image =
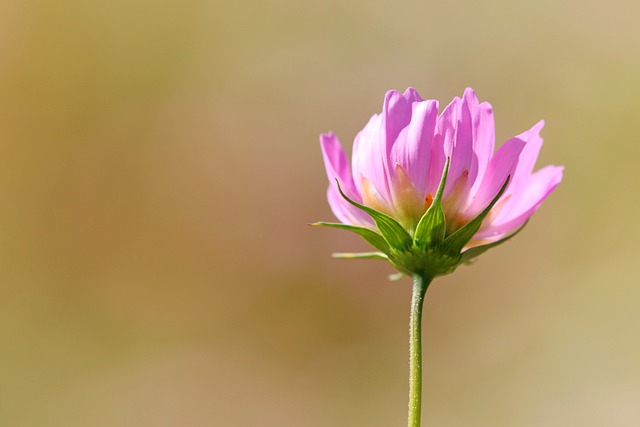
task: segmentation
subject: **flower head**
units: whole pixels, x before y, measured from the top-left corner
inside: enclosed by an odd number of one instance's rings
[[[355,138],[351,166],[336,136],[332,133],[322,135],[320,141],[329,183],[328,200],[332,210],[341,223],[317,223],[347,229],[359,234],[381,251],[376,256],[389,259],[400,271],[410,274],[420,273],[433,277],[451,272],[460,264],[503,242],[522,228],[541,203],[561,181],[563,168],[558,166],[547,166],[533,173],[534,166],[543,141],[539,134],[544,122],[539,122],[527,131],[503,143],[495,153],[494,121],[492,107],[486,101],[480,104],[473,89],[466,89],[462,98],[457,97],[439,113],[438,101],[422,99],[416,90],[409,88],[403,93],[389,90],[385,97],[382,113],[374,115]]]

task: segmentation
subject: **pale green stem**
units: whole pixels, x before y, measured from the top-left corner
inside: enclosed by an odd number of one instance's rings
[[[421,336],[422,312],[425,294],[432,279],[419,275],[415,275],[414,279],[411,308],[410,325],[410,381],[409,404],[408,427],[420,427],[421,417],[422,391],[422,349]]]

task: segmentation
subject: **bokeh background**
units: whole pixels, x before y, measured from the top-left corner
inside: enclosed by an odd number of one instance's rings
[[[435,283],[428,293],[425,318],[425,424],[431,426],[583,426],[634,427],[640,425],[640,275],[638,176],[640,100],[640,3],[627,1],[470,1],[434,2],[243,0],[116,0],[107,2],[72,0],[3,0],[0,4],[0,425],[9,427],[282,426],[400,426],[406,423],[409,282],[388,283],[389,267],[380,262],[331,260],[330,252],[367,249],[358,239],[338,230],[309,228],[307,222],[334,219],[325,201],[326,180],[317,139],[320,132],[335,130],[346,147],[372,114],[380,110],[386,89],[413,87],[444,104],[470,86],[495,107],[499,142],[545,118],[545,144],[538,164],[565,164],[565,179],[517,239]]]

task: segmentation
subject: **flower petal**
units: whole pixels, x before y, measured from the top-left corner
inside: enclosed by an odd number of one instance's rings
[[[476,234],[475,238],[490,241],[498,240],[511,232],[516,230],[525,223],[554,189],[561,182],[564,168],[559,166],[548,166],[541,169],[530,176],[526,186],[523,186],[518,193],[514,193],[504,207],[490,224],[484,224],[481,230]]]
[[[340,181],[343,191],[351,198],[361,202],[360,194],[355,187],[353,179],[349,170],[349,165],[345,154],[338,140],[333,133],[321,135],[320,140],[321,148],[327,175],[329,180],[328,199],[331,209],[339,220],[345,223],[355,225],[371,225],[372,223],[368,216],[352,206],[341,197],[337,191],[336,178]]]
[[[445,190],[445,198],[458,184],[459,179],[463,176],[466,176],[465,189],[469,183],[474,183],[477,170],[477,161],[474,163],[473,138],[472,120],[467,99],[462,99],[456,98],[458,101],[457,110],[455,116],[455,132],[452,140],[445,139],[445,152],[451,152],[451,165]]]
[[[352,164],[354,182],[356,188],[360,194],[364,194],[364,188],[361,186],[364,178],[374,185],[385,204],[390,205],[392,200],[387,167],[388,158],[381,115],[373,115],[367,124],[357,135],[354,142]]]
[[[339,194],[334,180],[334,184],[330,184],[327,191],[327,199],[332,211],[338,220],[344,224],[358,226],[367,227],[373,229],[377,229],[372,219],[364,212],[350,204]]]
[[[516,175],[521,174],[528,175],[532,173],[538,156],[543,143],[543,139],[540,135],[541,130],[545,124],[544,120],[541,120],[530,129],[515,137],[522,140],[527,143],[520,157],[518,167],[516,171]]]
[[[508,213],[515,205],[520,197],[527,192],[527,187],[531,178],[531,175],[544,139],[540,138],[540,131],[544,125],[544,121],[540,121],[530,129],[515,137],[525,142],[526,144],[520,155],[517,166],[512,176],[511,184],[504,197],[509,199],[509,203],[506,204],[501,212],[502,216]]]
[[[482,181],[487,168],[495,148],[495,132],[493,112],[491,105],[485,102],[480,104],[475,93],[472,88],[466,88],[463,98],[465,107],[468,109],[471,120],[474,159],[472,161],[472,166],[468,186],[469,191],[473,194]]]
[[[531,175],[524,186],[520,190],[518,193],[514,193],[510,201],[502,212],[496,218],[496,222],[504,222],[508,220],[520,217],[526,214],[530,215],[532,213],[531,209],[534,208],[546,198],[557,185],[561,182],[564,168],[550,165],[543,168]]]
[[[476,215],[486,207],[496,195],[510,175],[512,177],[517,166],[519,157],[526,143],[518,138],[512,138],[503,144],[492,158],[489,164],[485,175],[475,194],[472,195],[472,201],[467,210],[467,215],[472,217]],[[508,197],[510,188],[512,184],[511,181],[503,197]]]
[[[451,157],[451,151],[457,125],[457,119],[456,117],[458,104],[460,99],[456,97],[451,103],[447,105],[437,118],[435,135],[433,136],[428,175],[427,193],[435,194],[440,183],[445,163],[447,157]]]
[[[517,168],[514,172],[512,190],[516,192],[520,189],[522,183],[527,181],[533,171],[538,156],[543,143],[543,140],[540,135],[540,131],[544,125],[544,121],[540,121],[530,129],[515,137],[526,142],[526,146],[521,153]]]
[[[328,179],[331,183],[337,179],[341,180],[342,187],[354,191],[353,180],[349,169],[349,165],[344,151],[337,137],[331,132],[330,133],[321,135],[320,140],[321,148]]]
[[[451,181],[457,179],[460,174],[462,168],[454,165],[456,158],[462,158],[456,149],[456,143],[459,111],[461,101],[459,97],[455,97],[452,102],[447,105],[438,118],[436,133],[438,138],[442,145],[442,149],[443,159],[435,159],[440,156],[434,155],[434,159],[438,162],[448,157],[451,159],[450,163],[450,167],[444,194],[447,194],[452,185]],[[442,171],[432,171],[431,175],[440,175]]]
[[[403,95],[406,100],[411,103],[420,102],[424,101],[419,94],[413,87],[408,87],[410,88],[407,88]]]
[[[394,167],[394,180],[395,176],[396,165],[400,165],[408,175],[415,189],[423,200],[427,193],[427,184],[432,142],[436,124],[438,109],[438,103],[434,100],[413,103],[411,121],[400,133],[398,138],[392,147],[390,157],[391,163]]]
[[[412,104],[416,98],[417,92],[408,89],[404,94],[394,90],[388,91],[385,97],[382,114],[385,131],[387,149],[389,154],[398,136],[403,129],[408,126],[412,118]]]

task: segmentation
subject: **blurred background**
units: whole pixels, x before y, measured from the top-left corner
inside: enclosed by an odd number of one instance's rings
[[[640,4],[626,1],[472,1],[432,2],[244,0],[135,0],[93,1],[3,0],[0,4],[0,425],[10,427],[199,426],[400,426],[406,423],[410,281],[387,282],[392,269],[382,262],[331,260],[331,252],[367,249],[359,239],[339,230],[308,228],[307,222],[334,219],[325,200],[326,179],[318,143],[318,133],[334,130],[347,148],[372,114],[380,111],[385,90],[412,87],[445,105],[469,85],[494,106],[500,142],[545,119],[545,144],[538,164],[565,164],[565,179],[518,238],[432,285],[427,297],[425,319],[425,426],[616,426],[640,426],[640,274],[638,177],[640,81]]]

